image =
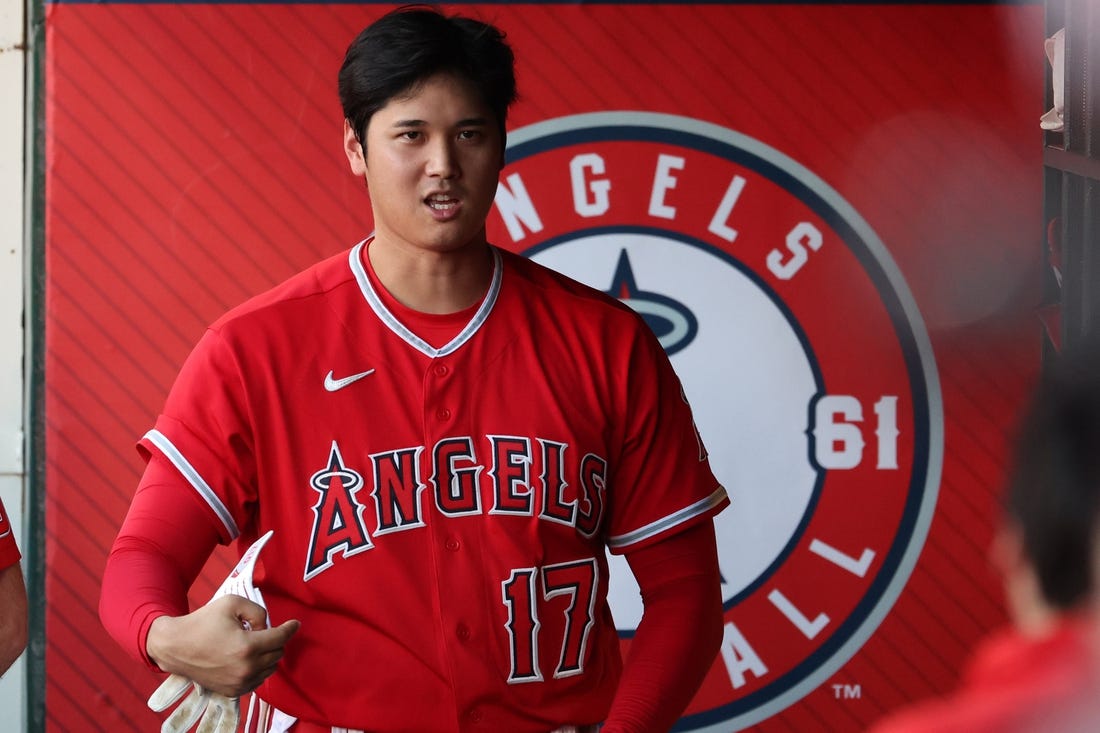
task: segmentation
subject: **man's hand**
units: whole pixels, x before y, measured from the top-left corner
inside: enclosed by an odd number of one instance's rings
[[[147,649],[150,657],[165,671],[181,675],[193,681],[208,691],[229,697],[237,697],[252,691],[274,672],[287,642],[298,630],[300,623],[294,619],[274,628],[267,628],[267,613],[263,607],[241,596],[225,595],[186,615],[178,617],[161,616],[151,624],[147,639]]]
[[[146,640],[147,653],[163,670],[172,673],[149,698],[148,706],[156,712],[161,712],[191,692],[161,726],[162,733],[184,733],[199,720],[198,733],[234,733],[240,718],[239,697],[252,691],[274,672],[289,640],[301,625],[294,619],[272,629],[261,593],[252,583],[253,569],[260,551],[272,534],[270,530],[249,548],[207,604],[195,611],[180,617],[161,616],[151,624]]]

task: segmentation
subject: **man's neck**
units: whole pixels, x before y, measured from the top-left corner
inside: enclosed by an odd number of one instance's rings
[[[1044,599],[1036,573],[1030,566],[1025,565],[1006,575],[1005,580],[1006,599],[1010,616],[1017,629],[1025,636],[1036,638],[1046,636],[1057,625],[1063,613]]]
[[[367,247],[367,255],[376,276],[388,293],[405,306],[420,312],[432,314],[444,314],[457,312],[472,306],[483,298],[492,276],[493,264],[489,245],[482,240],[456,250],[437,252],[400,246],[390,239],[376,238]]]

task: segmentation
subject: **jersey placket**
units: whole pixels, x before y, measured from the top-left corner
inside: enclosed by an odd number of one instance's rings
[[[444,654],[448,665],[455,698],[457,722],[460,730],[487,730],[486,713],[476,704],[477,690],[493,683],[485,678],[486,655],[492,655],[490,630],[486,628],[483,596],[478,592],[481,549],[477,528],[484,509],[476,479],[473,488],[472,505],[461,501],[459,508],[445,506],[442,497],[454,497],[447,476],[446,461],[436,461],[433,455],[424,457],[436,475],[431,476],[434,506],[429,511],[443,514],[428,522],[431,539]],[[424,446],[434,454],[441,441],[467,438],[470,434],[467,411],[462,408],[459,381],[454,373],[456,359],[452,357],[437,357],[429,364],[424,380],[423,423],[425,427]],[[463,467],[471,462],[462,460]]]

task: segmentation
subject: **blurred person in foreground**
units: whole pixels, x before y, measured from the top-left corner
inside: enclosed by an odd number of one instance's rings
[[[1094,338],[1059,357],[1040,382],[1019,424],[1004,500],[1005,510],[990,554],[1003,579],[1010,624],[983,639],[965,664],[958,689],[945,698],[915,704],[887,716],[870,730],[874,733],[1036,733],[1043,732],[1076,733],[1100,731],[1100,613],[1095,590],[1100,571],[1100,373],[1100,340]]]
[[[2,503],[0,503],[0,675],[5,674],[26,648],[28,631],[27,618],[27,601],[24,581],[20,565],[21,555],[16,544],[11,525]]]

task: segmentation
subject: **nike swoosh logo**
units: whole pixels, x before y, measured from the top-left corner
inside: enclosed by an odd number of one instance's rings
[[[371,369],[366,371],[338,379],[334,379],[333,371],[329,371],[324,380],[324,388],[330,392],[335,392],[361,379],[374,373],[376,369]]]

